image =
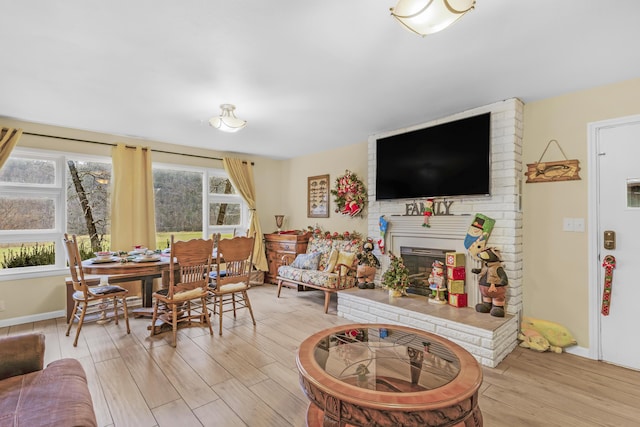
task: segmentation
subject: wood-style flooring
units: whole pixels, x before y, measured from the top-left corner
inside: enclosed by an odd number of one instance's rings
[[[39,331],[46,335],[45,364],[60,358],[70,357],[80,360],[86,372],[99,426],[297,426],[304,426],[308,401],[299,386],[295,358],[297,346],[310,334],[331,326],[349,323],[335,315],[335,300],[327,315],[323,314],[323,294],[319,292],[299,292],[283,288],[281,299],[276,299],[276,286],[262,285],[249,290],[258,325],[253,326],[247,310],[239,310],[237,320],[229,313],[223,320],[224,333],[219,337],[215,318],[213,337],[206,328],[192,327],[179,329],[177,349],[169,345],[170,333],[149,337],[149,319],[131,319],[132,334],[127,335],[123,320],[117,327],[113,322],[103,325],[85,323],[76,349],[72,345],[75,326],[70,337],[65,336],[65,324],[63,318],[0,328],[0,336]],[[640,372],[633,371],[568,354],[543,353],[517,348],[496,368],[483,368],[484,378],[479,401],[486,427],[555,426],[640,426]]]

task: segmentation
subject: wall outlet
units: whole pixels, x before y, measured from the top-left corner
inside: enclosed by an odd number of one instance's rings
[[[5,305],[5,301],[4,300],[0,300],[0,311],[4,311],[6,309]]]

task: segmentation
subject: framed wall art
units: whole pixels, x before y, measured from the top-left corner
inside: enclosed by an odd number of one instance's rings
[[[329,174],[310,177],[308,177],[307,218],[329,218],[329,194],[330,190],[329,185]]]

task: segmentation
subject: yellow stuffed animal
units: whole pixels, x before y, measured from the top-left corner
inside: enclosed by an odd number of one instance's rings
[[[521,328],[521,332],[517,338],[522,341],[519,345],[524,348],[529,348],[541,352],[548,351],[552,351],[557,353],[561,353],[565,347],[577,344],[577,342],[568,330],[563,326],[554,322],[527,317],[523,317]]]

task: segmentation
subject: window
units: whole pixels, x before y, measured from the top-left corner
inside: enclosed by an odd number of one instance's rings
[[[174,233],[176,240],[186,240],[203,237],[203,183],[205,172],[201,170],[185,169],[177,169],[173,166],[166,166],[162,167],[154,166],[153,175],[155,198],[156,236],[156,243],[158,248],[168,248],[170,244],[170,236]]]
[[[16,148],[0,172],[0,275],[64,269],[66,265],[62,237],[65,232],[78,235],[83,260],[93,256],[93,252],[102,249],[110,249],[110,236],[111,162],[109,158]],[[175,233],[180,240],[209,236],[219,232],[225,235],[242,234],[247,229],[248,211],[245,203],[230,183],[224,170],[184,167],[173,165],[153,164],[153,171],[156,209],[157,248],[167,248],[170,235]]]
[[[245,235],[248,222],[248,208],[241,195],[237,193],[225,171],[221,170],[210,170],[208,178],[208,234],[219,233],[226,236],[241,235]]]
[[[68,233],[77,235],[81,257],[85,259],[93,256],[93,252],[110,249],[110,243],[110,195],[111,163],[101,159],[90,159],[86,158],[66,159],[67,212],[66,229]]]
[[[230,182],[224,170],[219,169],[179,168],[175,165],[166,165],[154,164],[153,176],[155,196],[157,241],[158,248],[165,248],[169,246],[171,233],[179,240],[185,240],[201,237],[208,238],[215,232],[228,237],[243,233],[247,226],[248,217],[246,204]]]
[[[65,205],[64,200],[65,191],[63,174],[64,158],[59,155],[51,155],[25,150],[15,150],[0,172],[0,271],[17,268],[28,271],[36,271],[62,265],[63,261],[61,239],[64,226]]]

